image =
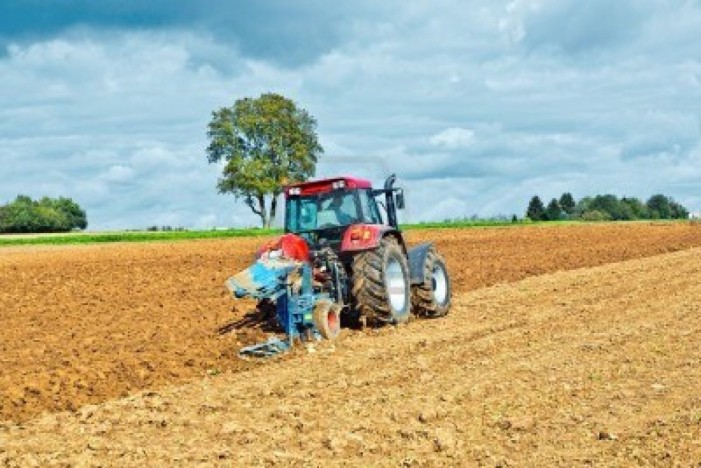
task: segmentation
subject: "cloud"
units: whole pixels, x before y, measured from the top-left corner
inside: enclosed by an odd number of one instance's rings
[[[430,138],[430,143],[435,146],[451,149],[466,148],[470,146],[474,139],[474,131],[468,129],[456,127],[451,127],[435,135]]]
[[[134,176],[134,172],[131,168],[124,166],[120,165],[116,165],[111,167],[103,174],[102,179],[108,182],[119,183],[127,182],[131,180]]]
[[[205,161],[206,127],[211,111],[241,98],[275,90],[293,99],[318,119],[320,138],[327,151],[318,166],[318,175],[355,174],[381,184],[388,173],[397,172],[408,194],[405,220],[438,219],[450,216],[521,214],[529,197],[538,192],[545,200],[570,190],[577,196],[608,192],[644,197],[655,192],[669,193],[683,203],[699,203],[699,112],[695,103],[701,102],[701,47],[695,37],[701,29],[701,7],[698,2],[675,0],[664,5],[654,1],[616,3],[542,0],[470,3],[442,0],[430,4],[397,2],[359,2],[350,7],[321,8],[320,0],[298,4],[245,2],[240,7],[204,8],[200,2],[185,2],[177,8],[157,2],[121,7],[115,2],[90,6],[82,13],[75,2],[67,2],[46,20],[5,29],[5,54],[0,57],[0,202],[18,194],[71,196],[87,208],[92,229],[119,229],[161,224],[192,226],[255,225],[259,220],[242,204],[215,192],[220,168]],[[16,18],[23,7],[18,2],[11,4]],[[116,19],[107,18],[114,7]]]
[[[654,2],[647,1],[621,0],[613,3],[603,0],[591,0],[584,2],[573,0],[512,0],[507,7],[507,14],[501,20],[499,24],[501,30],[512,44],[519,44],[532,49],[548,49],[569,54],[576,54],[609,48],[635,38],[639,32],[645,18],[646,8],[654,7]]]
[[[151,0],[147,2],[126,2],[119,0],[103,0],[96,2],[85,0],[64,0],[48,5],[36,0],[6,0],[0,7],[0,41],[39,41],[88,28],[103,31],[171,29],[212,36],[220,43],[251,58],[270,61],[285,66],[295,66],[312,62],[320,56],[331,51],[352,34],[356,22],[372,20],[377,15],[385,16],[393,10],[397,2],[373,2],[369,0],[359,0],[348,5],[338,4],[330,8],[324,0],[304,0],[291,3],[284,0],[271,0],[263,2],[252,0],[240,0],[234,3],[226,0],[211,0],[207,2],[196,0],[181,0],[176,4],[166,0]],[[49,9],[51,13],[37,14],[37,9]]]

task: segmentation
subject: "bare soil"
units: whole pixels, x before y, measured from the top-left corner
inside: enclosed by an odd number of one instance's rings
[[[600,267],[595,266],[701,246],[701,227],[684,223],[423,231],[408,233],[410,244],[433,239],[447,259],[454,283],[455,304],[450,316],[439,320],[417,320],[404,327],[359,332],[345,330],[339,342],[319,345],[314,354],[302,349],[274,361],[253,362],[236,359],[237,348],[265,334],[248,314],[251,305],[232,302],[223,287],[224,279],[248,265],[261,238],[172,243],[0,250],[0,421],[0,461],[10,465],[54,462],[125,464],[192,462],[251,464],[314,461],[365,464],[533,464],[537,462],[684,465],[701,462],[701,400],[697,390],[701,375],[701,249]]]

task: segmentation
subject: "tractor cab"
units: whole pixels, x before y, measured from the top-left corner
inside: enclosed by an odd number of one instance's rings
[[[337,177],[292,185],[285,188],[286,207],[285,212],[285,232],[301,235],[314,249],[324,242],[335,250],[340,250],[341,244],[349,227],[360,225],[380,226],[389,225],[396,227],[396,205],[394,201],[394,195],[390,194],[392,202],[385,205],[388,221],[383,220],[376,197],[386,190],[373,190],[369,181],[350,177]],[[392,192],[400,190],[390,188]]]

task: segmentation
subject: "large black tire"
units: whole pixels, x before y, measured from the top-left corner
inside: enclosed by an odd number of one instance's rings
[[[426,256],[423,267],[424,269],[424,281],[421,283],[412,287],[412,303],[413,311],[416,315],[429,318],[442,317],[449,313],[451,302],[451,285],[448,272],[444,258],[431,247]]]
[[[340,319],[341,306],[327,299],[322,299],[317,302],[313,311],[313,321],[323,338],[330,340],[336,339],[340,333],[340,329],[341,317]]]
[[[402,248],[394,237],[388,236],[383,238],[379,246],[375,249],[359,253],[354,257],[352,265],[352,293],[356,309],[361,316],[376,324],[382,324],[386,323],[397,324],[403,323],[409,320],[411,309],[411,292],[407,257]]]

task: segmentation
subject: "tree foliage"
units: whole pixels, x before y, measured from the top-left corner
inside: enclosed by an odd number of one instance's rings
[[[598,210],[592,209],[587,211],[582,214],[581,220],[586,221],[595,221],[593,222],[602,221],[611,221],[611,216],[607,213]]]
[[[544,211],[546,220],[554,220],[561,219],[564,212],[569,219],[579,219],[589,221],[655,219],[686,219],[689,215],[689,211],[670,197],[660,194],[653,195],[644,204],[640,199],[633,197],[623,197],[619,199],[616,195],[608,194],[584,197],[575,203],[570,193],[564,193],[559,200],[553,198]],[[538,216],[538,203],[540,199],[536,196],[530,200],[527,215],[533,220],[544,220],[539,217],[532,217],[529,213],[533,212],[534,216]]]
[[[545,208],[541,199],[537,195],[532,197],[530,201],[526,212],[526,216],[533,221],[542,221],[546,219]]]
[[[669,199],[665,196],[661,194],[656,194],[649,198],[646,204],[649,211],[652,219],[667,219],[671,218],[672,211]]]
[[[571,193],[566,192],[561,195],[559,200],[559,204],[562,210],[565,214],[569,216],[573,214],[576,204],[575,200]]]
[[[555,197],[549,203],[546,209],[546,220],[554,221],[562,219],[562,209],[559,202]]]
[[[689,219],[690,212],[683,206],[670,198],[671,218],[674,219]]]
[[[230,193],[243,200],[261,220],[264,227],[269,227],[275,216],[277,205],[277,197],[281,194],[284,185],[304,181],[315,174],[317,160],[323,151],[316,134],[316,121],[307,111],[299,107],[292,101],[278,94],[268,93],[256,98],[245,98],[237,100],[231,107],[225,107],[213,112],[208,128],[209,145],[207,149],[208,162],[212,163],[225,162],[217,187],[220,193]],[[267,198],[270,198],[270,205],[267,209]]]
[[[25,195],[18,195],[14,201],[0,207],[0,233],[32,233],[67,232],[76,229],[85,229],[87,225],[87,219],[85,211],[75,202],[71,198],[60,197],[56,199],[44,197],[36,201]]]
[[[596,195],[591,201],[589,205],[589,209],[599,211],[608,214],[612,220],[627,220],[631,219],[630,212],[624,208],[626,205],[621,204],[617,196],[610,194],[603,195]]]
[[[633,197],[622,197],[621,200],[621,204],[624,204],[630,210],[632,217],[631,219],[650,219],[649,211],[647,207],[642,201],[637,198]]]

